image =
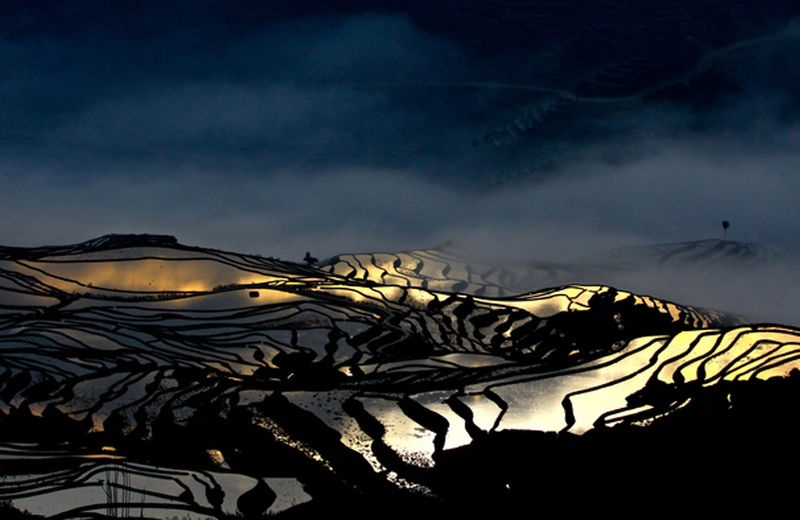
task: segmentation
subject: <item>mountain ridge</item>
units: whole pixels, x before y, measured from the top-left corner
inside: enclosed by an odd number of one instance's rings
[[[71,246],[44,248],[4,248],[0,270],[0,499],[41,514],[72,518],[83,514],[151,508],[159,515],[186,514],[223,519],[257,509],[288,516],[331,507],[369,517],[369,509],[395,503],[398,511],[423,505],[453,512],[474,503],[464,464],[486,474],[485,490],[493,498],[521,499],[537,488],[535,482],[521,474],[512,454],[577,446],[587,459],[570,459],[577,469],[624,437],[645,445],[663,429],[683,440],[698,423],[695,412],[709,396],[737,395],[735,402],[712,407],[726,419],[759,399],[759,385],[789,384],[800,367],[800,330],[789,326],[747,323],[729,314],[672,303],[603,285],[570,284],[514,294],[494,295],[442,290],[463,278],[475,288],[499,288],[524,280],[477,269],[428,249],[360,263],[365,273],[381,264],[394,271],[362,278],[335,273],[347,256],[318,267],[256,256],[181,245],[170,238],[111,235]],[[110,475],[132,494],[118,507],[82,488],[108,489]],[[618,481],[633,485],[629,476],[608,467]],[[427,260],[429,264],[403,271],[401,264]],[[654,469],[645,480],[658,481],[660,473]]]

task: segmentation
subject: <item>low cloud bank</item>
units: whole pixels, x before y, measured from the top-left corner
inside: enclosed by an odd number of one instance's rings
[[[344,252],[424,248],[451,241],[480,258],[584,263],[597,251],[626,246],[722,237],[721,220],[731,221],[728,239],[761,243],[791,256],[800,252],[800,187],[800,73],[795,65],[800,43],[781,20],[769,36],[714,57],[710,84],[689,77],[689,90],[707,87],[713,95],[698,92],[649,98],[570,100],[561,95],[489,86],[510,79],[568,89],[570,85],[545,73],[560,66],[546,51],[532,57],[530,79],[514,63],[514,52],[495,62],[450,39],[424,31],[403,14],[370,13],[299,15],[244,24],[240,33],[223,27],[202,12],[199,24],[125,26],[125,31],[41,25],[40,30],[0,32],[0,65],[16,72],[0,85],[0,104],[5,110],[0,130],[0,244],[33,246],[77,242],[106,233],[171,233],[185,243],[300,260],[307,250],[321,258]],[[780,287],[793,287],[791,268],[758,281],[748,279],[743,287],[764,286],[761,297],[732,285],[708,291],[702,280],[687,282],[686,302],[736,310],[739,301],[789,318],[796,308]],[[649,273],[627,282],[635,288],[682,300],[681,281]]]

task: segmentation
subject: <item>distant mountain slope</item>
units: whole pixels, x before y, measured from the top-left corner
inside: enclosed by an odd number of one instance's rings
[[[452,292],[459,292],[481,296],[506,296],[528,291],[533,288],[574,282],[586,271],[586,267],[552,263],[534,262],[510,266],[494,265],[468,258],[452,246],[446,246],[439,248],[389,253],[342,254],[325,261],[320,267],[324,270],[347,278]]]
[[[116,235],[66,247],[0,248],[0,500],[64,519],[90,514],[134,515],[138,509],[162,516],[194,515],[217,518],[285,511],[289,516],[336,506],[367,517],[371,507],[415,508],[414,504],[455,510],[472,503],[466,467],[483,468],[485,492],[494,499],[509,491],[509,478],[520,484],[508,497],[521,499],[534,485],[517,473],[515,456],[498,448],[499,438],[507,450],[525,440],[526,452],[561,450],[565,443],[616,442],[613,432],[648,440],[663,428],[679,437],[697,421],[687,410],[720,391],[755,399],[751,385],[789,382],[800,365],[800,330],[784,326],[743,324],[731,315],[672,303],[602,285],[565,285],[508,296],[469,294],[453,290],[459,280],[486,294],[526,280],[525,270],[502,276],[433,250],[387,255],[341,255],[320,268],[250,255],[184,246],[169,237]],[[724,401],[713,413],[738,413],[739,403]],[[608,469],[625,483],[630,478]],[[654,469],[646,479],[660,478]]]
[[[780,254],[761,245],[752,243],[713,239],[681,242],[617,249],[593,257],[596,261],[618,267],[645,268],[654,265],[701,270],[705,269],[755,267],[764,267],[782,260]]]
[[[729,284],[734,285],[743,278],[753,278],[759,273],[767,274],[776,269],[791,270],[794,264],[775,251],[757,244],[722,240],[708,239],[632,247],[596,252],[586,257],[583,262],[561,263],[496,259],[492,261],[471,259],[452,244],[437,248],[388,253],[341,254],[325,261],[320,268],[330,273],[350,279],[463,293],[479,296],[505,296],[522,293],[533,287],[544,287],[568,284],[605,284],[623,286],[634,284],[636,290],[676,298],[683,293],[674,294],[676,277],[681,278],[689,285]]]

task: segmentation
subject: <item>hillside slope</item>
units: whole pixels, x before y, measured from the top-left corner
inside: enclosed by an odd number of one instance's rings
[[[794,372],[800,365],[800,330],[788,326],[746,324],[729,314],[681,305],[603,285],[562,285],[508,296],[504,291],[527,278],[474,269],[433,251],[385,255],[343,255],[321,267],[181,245],[172,237],[113,235],[66,247],[0,248],[0,497],[30,511],[67,518],[90,514],[177,516],[259,515],[264,512],[303,515],[333,507],[368,517],[372,507],[396,503],[398,513],[421,505],[455,511],[474,506],[475,472],[485,475],[479,489],[490,499],[520,500],[542,485],[518,465],[540,449],[550,454],[539,461],[552,471],[565,471],[553,457],[573,445],[587,458],[567,457],[577,471],[590,471],[599,453],[626,438],[631,442],[618,457],[626,463],[607,471],[630,486],[634,450],[668,434],[685,442],[707,413],[747,424],[766,388],[795,383]],[[653,468],[640,472],[644,481],[658,481],[663,473]],[[597,494],[599,488],[578,483],[579,493]]]

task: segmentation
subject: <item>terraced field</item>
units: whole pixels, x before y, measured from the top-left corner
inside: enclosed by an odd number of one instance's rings
[[[421,501],[429,507],[459,508],[471,502],[464,463],[486,471],[481,493],[514,501],[532,490],[516,464],[532,453],[506,454],[521,441],[558,452],[565,443],[648,434],[670,426],[678,437],[696,426],[669,422],[685,417],[710,395],[725,394],[724,405],[713,413],[738,413],[735,397],[755,385],[791,382],[800,361],[800,331],[789,326],[747,324],[734,315],[680,305],[602,285],[564,285],[511,296],[519,285],[578,270],[536,263],[526,269],[493,269],[442,249],[388,254],[341,255],[319,266],[185,246],[168,236],[111,235],[73,246],[0,250],[0,411],[0,497],[20,508],[56,518],[120,516],[225,518],[232,515],[302,514],[328,507],[348,508],[353,515],[367,514],[369,505],[390,500],[401,510]],[[660,245],[668,259],[678,252]]]

